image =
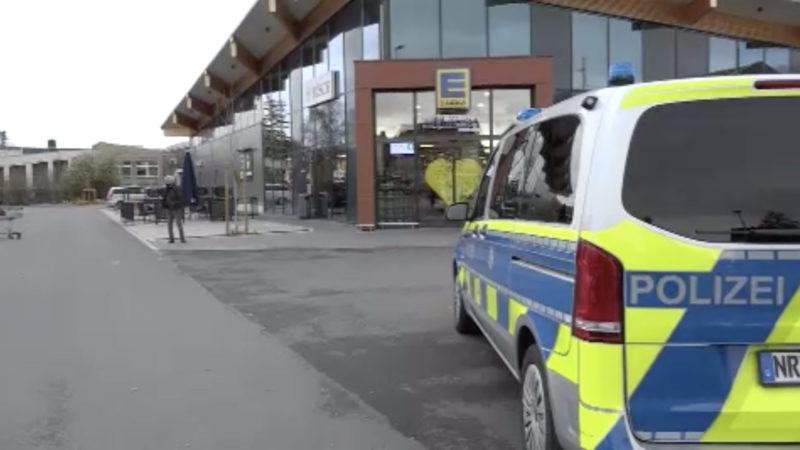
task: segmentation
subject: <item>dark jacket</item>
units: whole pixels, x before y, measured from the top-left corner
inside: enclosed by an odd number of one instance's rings
[[[171,210],[178,210],[184,207],[181,191],[174,185],[167,185],[164,191],[162,199],[162,204],[163,208]]]

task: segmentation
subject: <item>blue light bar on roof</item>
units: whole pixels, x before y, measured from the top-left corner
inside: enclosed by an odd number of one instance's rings
[[[635,72],[634,65],[629,62],[622,62],[611,64],[609,68],[609,86],[618,86],[632,84],[635,82]]]
[[[526,108],[519,112],[516,118],[519,121],[527,120],[541,112],[541,108]]]

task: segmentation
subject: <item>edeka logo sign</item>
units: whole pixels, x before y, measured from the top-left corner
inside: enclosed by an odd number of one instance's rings
[[[304,81],[303,92],[304,106],[307,107],[316,105],[334,99],[337,95],[337,72],[328,72],[311,80]]]
[[[438,69],[436,75],[436,89],[437,111],[442,113],[467,112],[470,108],[470,73],[469,69],[463,68],[455,69]]]

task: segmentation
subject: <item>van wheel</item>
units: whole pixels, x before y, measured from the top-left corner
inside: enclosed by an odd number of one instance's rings
[[[457,279],[454,280],[453,297],[453,307],[455,328],[458,333],[471,335],[473,334],[477,334],[479,330],[473,319],[469,315],[464,304],[460,286]]]
[[[521,388],[522,414],[522,427],[525,450],[556,450],[560,449],[554,430],[545,368],[540,354],[535,344],[528,347],[526,351],[521,369],[522,378]]]

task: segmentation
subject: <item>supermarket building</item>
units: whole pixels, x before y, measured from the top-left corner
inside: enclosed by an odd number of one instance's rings
[[[469,198],[476,188],[481,169],[491,149],[519,111],[530,106],[541,107],[607,83],[609,65],[630,62],[639,81],[722,74],[800,72],[800,2],[790,0],[258,0],[161,126],[167,136],[190,136],[199,186],[210,188],[224,185],[225,173],[241,180],[242,192],[261,212],[345,220],[363,228],[394,225],[444,225],[443,210],[448,204]]]

